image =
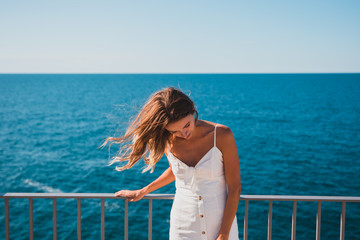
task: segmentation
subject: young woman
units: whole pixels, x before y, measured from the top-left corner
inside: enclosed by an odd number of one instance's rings
[[[198,119],[198,113],[193,102],[188,96],[178,89],[171,87],[154,93],[149,99],[128,129],[123,137],[116,138],[108,137],[102,146],[105,146],[108,141],[119,143],[127,143],[121,149],[118,156],[114,157],[110,164],[119,161],[127,161],[126,165],[115,169],[120,171],[130,168],[142,157],[147,165],[147,170],[153,171],[156,163],[160,160],[165,152],[169,162],[169,168],[153,182],[141,189],[135,190],[123,190],[116,192],[115,196],[127,197],[131,201],[137,201],[141,199],[147,194],[168,184],[175,180],[176,192],[171,210],[169,238],[173,240],[187,239],[202,240],[238,239],[238,229],[236,215],[241,190],[240,167],[236,144],[232,131],[224,125]]]

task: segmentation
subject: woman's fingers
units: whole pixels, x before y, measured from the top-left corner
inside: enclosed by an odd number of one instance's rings
[[[132,202],[140,200],[142,197],[142,195],[141,195],[139,190],[121,190],[117,192],[116,191],[115,196],[119,197],[120,196],[128,198],[129,201]]]
[[[121,196],[127,197],[126,196],[126,192],[123,190],[121,190],[117,192],[116,191],[115,196],[118,196],[116,197]]]
[[[126,197],[132,199],[136,197],[136,191],[125,190],[121,190],[117,192],[116,191],[115,196],[119,196]]]

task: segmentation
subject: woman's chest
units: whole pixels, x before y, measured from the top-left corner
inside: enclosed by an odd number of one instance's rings
[[[209,139],[200,143],[201,142],[196,142],[185,144],[174,144],[170,145],[169,150],[170,154],[171,154],[176,158],[188,166],[192,166],[193,167],[197,165],[214,147],[215,149],[214,143]]]
[[[202,159],[208,155],[214,147],[214,146],[204,151],[203,149],[189,150],[185,150],[181,151],[181,154],[179,151],[175,153],[171,152],[170,154],[171,154],[178,160],[190,167],[195,167]]]

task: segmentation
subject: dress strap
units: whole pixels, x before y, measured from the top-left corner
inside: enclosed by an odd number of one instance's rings
[[[170,152],[170,150],[169,143],[166,143],[167,153],[165,154],[169,154]]]
[[[216,145],[216,130],[217,124],[215,124],[214,133],[214,148]]]

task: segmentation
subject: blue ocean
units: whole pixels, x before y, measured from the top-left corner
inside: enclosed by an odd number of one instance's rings
[[[119,145],[113,144],[111,148],[98,148],[108,136],[118,136],[123,134],[150,94],[163,88],[173,86],[181,89],[194,100],[201,119],[223,124],[231,128],[235,136],[239,155],[243,195],[310,195],[333,196],[360,196],[360,74],[0,74],[0,166],[1,192],[113,193],[122,189],[140,189],[157,178],[169,166],[165,155],[157,165],[154,172],[141,173],[145,163],[141,160],[132,169],[120,172],[114,170],[116,165],[107,166],[111,157],[117,152]],[[77,239],[76,218],[76,199],[57,199],[57,229],[58,239]],[[124,239],[124,199],[110,199],[105,201],[105,239]],[[10,239],[29,239],[28,199],[10,199]],[[82,213],[82,239],[100,239],[100,199],[85,199],[81,201]],[[52,239],[52,199],[34,199],[34,239]],[[248,240],[266,239],[268,201],[249,201]],[[147,239],[148,215],[148,199],[129,203],[129,239]],[[297,202],[297,239],[315,239],[317,202]],[[291,224],[292,202],[273,201],[273,239],[291,239]],[[322,202],[321,238],[326,240],[339,239],[341,203]],[[169,221],[172,200],[153,200],[153,239],[168,239]],[[345,239],[360,239],[360,203],[346,203],[346,228]],[[244,201],[240,201],[237,213],[240,240],[243,238]],[[4,200],[0,204],[0,239],[5,239]],[[174,193],[176,185],[172,183],[152,193]]]

